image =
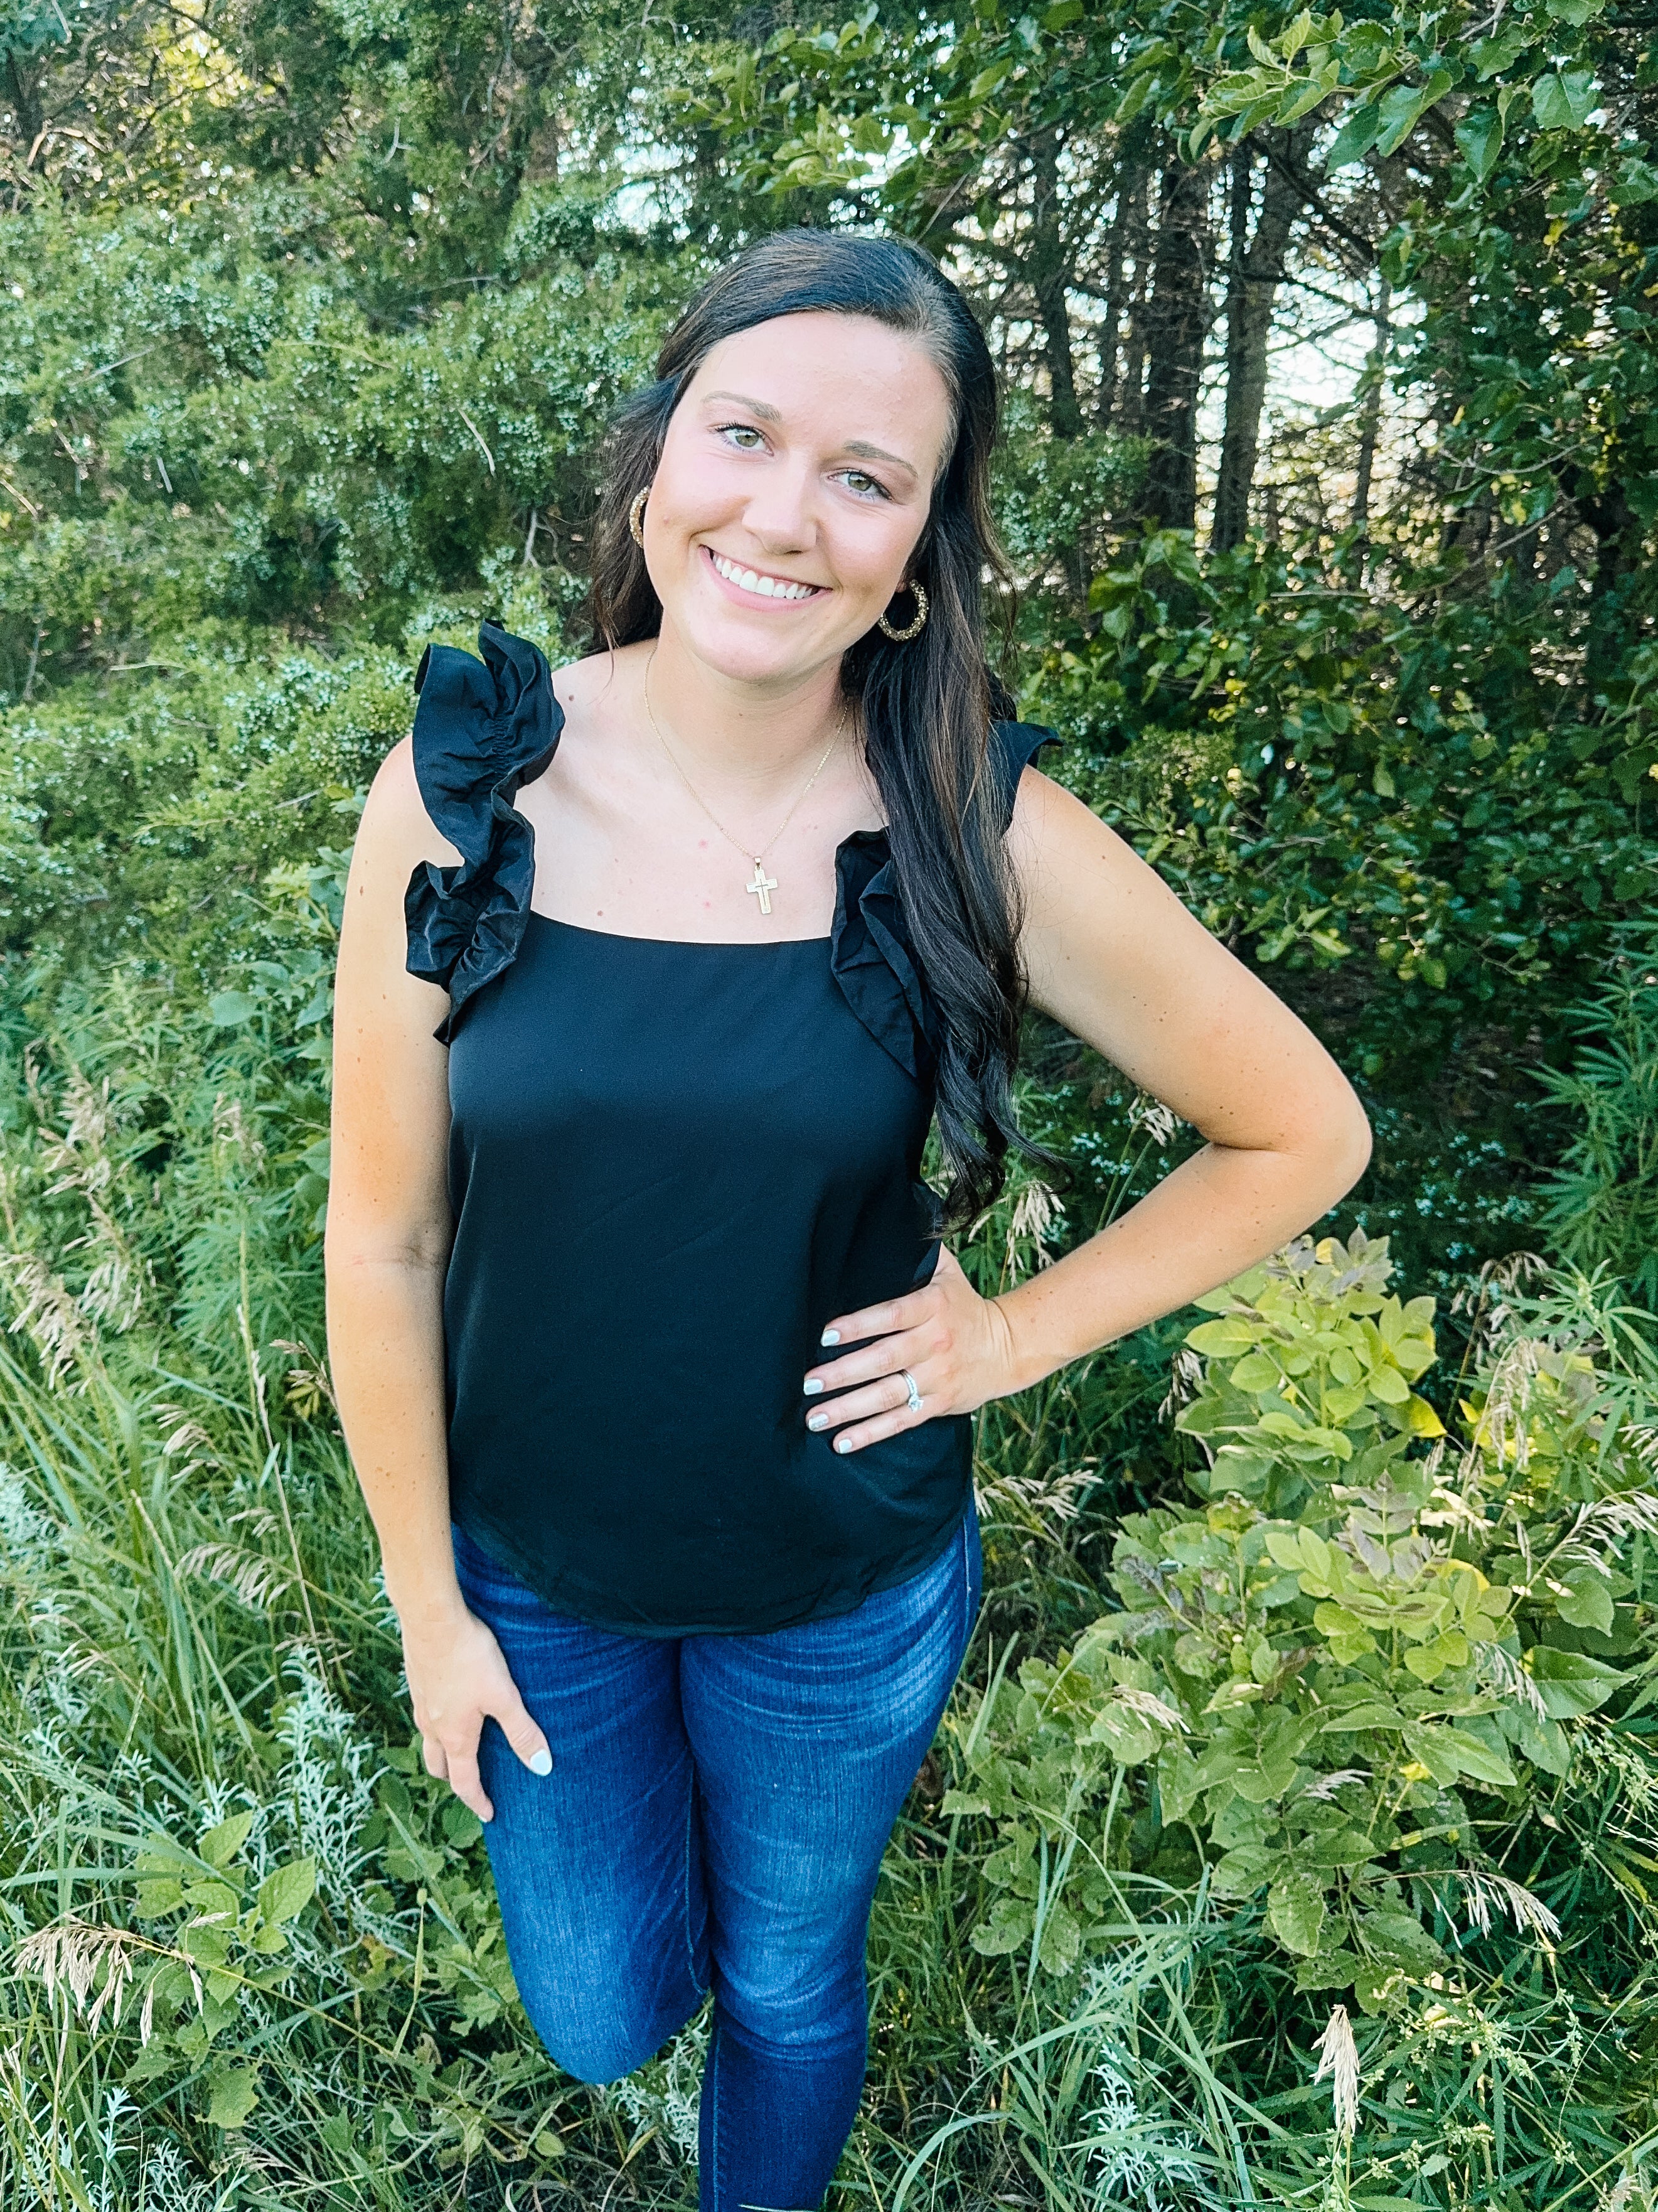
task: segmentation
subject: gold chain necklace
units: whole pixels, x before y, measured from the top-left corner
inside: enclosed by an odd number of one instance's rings
[[[754,877],[744,887],[748,893],[757,896],[762,914],[768,916],[772,911],[770,894],[779,887],[778,878],[766,874],[763,865],[765,855],[776,844],[822,772],[846,726],[845,702],[825,752],[771,838],[752,857]],[[650,674],[657,653],[654,646],[644,673],[643,695],[647,717],[671,763],[694,799],[726,842],[748,859],[751,849],[730,834],[702,799],[673,751],[652,707],[649,689]]]

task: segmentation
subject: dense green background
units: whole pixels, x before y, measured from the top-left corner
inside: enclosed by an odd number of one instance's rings
[[[1654,939],[1658,21],[1600,0],[1311,12],[1106,0],[817,15],[808,0],[680,12],[378,0],[0,3],[0,1527],[7,1564],[0,1854],[12,1941],[0,2150],[7,2199],[87,2206],[504,2203],[688,2202],[692,2043],[623,2091],[579,2092],[546,2066],[511,1993],[477,1833],[411,1756],[394,1631],[319,1365],[331,953],[343,865],[368,776],[406,725],[418,649],[493,612],[556,654],[576,652],[596,441],[700,276],[756,229],[797,220],[889,227],[938,252],[981,312],[1010,392],[997,501],[1022,592],[1005,623],[1009,680],[1067,740],[1057,769],[1318,1028],[1364,1091],[1378,1146],[1309,1305],[1179,1354],[1180,1317],[981,1424],[990,1598],[962,1697],[895,1843],[877,1914],[872,2096],[842,2176],[848,2205],[1281,2202],[1599,2208],[1643,2203],[1657,2067],[1648,1586],[1658,1229],[1658,939]],[[1068,1162],[1058,1192],[1023,1179],[965,1249],[987,1287],[1088,1231],[1189,1142],[1072,1041],[1032,1024],[1023,1110]],[[1385,1660],[1282,1582],[1260,1515],[1347,1545],[1423,1543],[1382,1573]],[[1341,1740],[1365,1779],[1310,1797],[1313,1715],[1370,1679],[1401,1729]],[[1357,2023],[1365,2104],[1350,2144],[1309,2055],[1337,2001]],[[1514,1596],[1507,1616],[1450,1615],[1435,1544]],[[1436,1294],[1440,1364],[1413,1368],[1385,1300]],[[1192,1399],[1260,1435],[1218,1491]],[[1147,1605],[1171,1546],[1160,1605],[1206,1607],[1201,1652]],[[1188,1798],[1184,1741],[1235,1766]],[[1230,1776],[1291,1793],[1279,1832]],[[1251,1886],[1252,1850],[1300,1869]]]

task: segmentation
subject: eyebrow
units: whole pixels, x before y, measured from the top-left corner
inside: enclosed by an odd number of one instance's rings
[[[913,478],[919,481],[919,471],[904,459],[866,441],[851,440],[845,441],[841,450],[852,456],[884,461],[903,470]],[[780,410],[749,395],[726,391],[715,391],[703,394],[704,404],[716,401],[735,402],[748,410],[762,420],[772,423],[781,422]]]

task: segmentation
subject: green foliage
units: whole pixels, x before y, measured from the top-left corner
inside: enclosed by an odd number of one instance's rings
[[[1542,1085],[1553,1105],[1570,1116],[1571,1134],[1561,1166],[1545,1182],[1543,1218],[1564,1255],[1588,1269],[1604,1265],[1650,1309],[1658,1308],[1658,934],[1649,923],[1621,931],[1611,970],[1594,1000],[1576,1016],[1582,1039],[1570,1071],[1545,1070]]]
[[[983,1864],[995,1900],[972,1941],[1064,1977],[1119,1942],[1121,1870],[1202,1878],[1217,1900],[1259,1901],[1264,1935],[1294,1962],[1300,1990],[1352,1990],[1366,2012],[1397,2011],[1416,1990],[1473,1971],[1498,1911],[1525,1935],[1559,1946],[1560,1914],[1506,1869],[1501,1844],[1574,1790],[1574,1754],[1613,1699],[1633,1717],[1650,1637],[1648,1546],[1658,1531],[1658,1502],[1643,1486],[1642,1413],[1608,1396],[1588,1350],[1512,1331],[1490,1347],[1467,1395],[1467,1443],[1453,1468],[1437,1414],[1410,1387],[1432,1364],[1431,1302],[1388,1297],[1386,1245],[1301,1245],[1203,1304],[1220,1315],[1189,1333],[1194,1389],[1176,1424],[1206,1449],[1192,1481],[1207,1510],[1167,1505],[1124,1518],[1111,1555],[1116,1601],[1064,1650],[1003,1675],[959,1730],[965,1781],[944,1808],[995,1820],[999,1843]],[[1628,1895],[1644,1917],[1646,1888],[1636,1880]]]
[[[556,655],[574,650],[597,435],[700,272],[757,228],[796,219],[884,224],[938,250],[970,289],[1011,391],[995,498],[1023,589],[1010,674],[1066,741],[1057,771],[1316,1024],[1366,1090],[1378,1155],[1333,1245],[1298,1249],[1221,1297],[983,1413],[977,1474],[988,1562],[983,1637],[884,1864],[872,1938],[872,2068],[841,2194],[893,2207],[1006,2202],[1637,2211],[1654,2141],[1652,1434],[1653,1295],[1651,1012],[1654,338],[1658,228],[1650,25],[1621,4],[1309,10],[1146,0],[876,9],[542,10],[258,1],[182,22],[145,0],[55,13],[25,0],[0,20],[0,1847],[13,1972],[1,1987],[0,2196],[54,2207],[690,2203],[702,2027],[610,2093],[559,2077],[517,2004],[477,1824],[420,1765],[372,1538],[333,1419],[320,1310],[332,957],[348,846],[369,775],[407,727],[415,658],[494,611]],[[1315,422],[1243,547],[1218,555],[1139,513],[1155,438],[1133,349],[1164,345],[1162,223],[1181,178],[1212,179],[1200,258],[1218,274],[1228,164],[1251,147],[1297,190],[1292,274],[1393,305],[1366,382]],[[961,1252],[986,1291],[1038,1269],[1139,1195],[1197,1140],[1091,1053],[1032,1018],[1021,1113],[1066,1169],[1016,1176]],[[1379,399],[1389,496],[1346,507],[1366,394]],[[1392,1295],[1388,1258],[1472,1334],[1455,1381],[1436,1365],[1431,1301]],[[1576,1267],[1522,1297],[1513,1249],[1544,1236]]]

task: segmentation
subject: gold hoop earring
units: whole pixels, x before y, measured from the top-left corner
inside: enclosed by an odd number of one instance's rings
[[[927,592],[919,580],[912,580],[908,586],[915,601],[915,614],[911,624],[902,629],[892,627],[884,612],[878,619],[878,626],[887,637],[894,641],[902,642],[914,639],[924,628],[928,617],[929,605]]]
[[[631,503],[629,512],[629,525],[631,536],[642,550],[644,544],[642,520],[650,489],[648,485],[638,493]]]

